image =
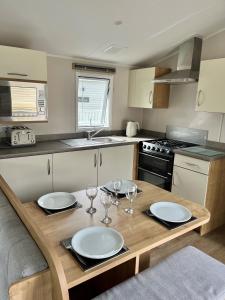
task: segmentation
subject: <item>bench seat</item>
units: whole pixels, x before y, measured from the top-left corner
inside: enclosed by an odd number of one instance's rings
[[[5,300],[9,299],[8,292],[10,285],[17,281],[41,271],[45,270],[48,266],[46,261],[38,247],[33,239],[9,202],[0,189],[0,264],[1,268],[0,285],[0,299]]]
[[[95,298],[95,300],[122,300],[126,299],[133,300],[206,300],[225,300],[225,265],[195,248],[190,246],[188,246],[170,256],[151,269],[147,269],[136,276],[131,278],[107,291]]]

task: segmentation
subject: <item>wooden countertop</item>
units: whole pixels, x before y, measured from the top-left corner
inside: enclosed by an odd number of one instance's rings
[[[90,204],[86,196],[84,191],[74,193],[79,202],[83,204],[83,208],[61,213],[56,215],[46,216],[42,210],[33,202],[22,204],[31,222],[35,224],[45,238],[45,242],[55,249],[56,255],[62,264],[66,278],[68,289],[100,274],[133,258],[136,258],[137,268],[138,273],[139,257],[152,249],[188,232],[201,226],[209,221],[209,212],[204,208],[197,204],[181,198],[146,182],[136,181],[138,186],[143,191],[138,196],[134,203],[135,215],[128,215],[124,212],[124,208],[128,206],[128,200],[122,199],[119,208],[112,206],[109,211],[109,215],[111,216],[113,221],[110,226],[121,232],[128,247],[129,251],[124,254],[86,272],[82,271],[79,266],[69,252],[60,245],[60,241],[73,236],[79,229],[89,226],[106,226],[100,222],[104,215],[104,210],[100,202],[98,196],[94,201],[94,205],[97,209],[97,213],[92,216],[86,213],[86,209]],[[197,219],[178,228],[169,230],[145,215],[141,212],[148,208],[150,204],[159,201],[173,201],[181,204],[187,207]]]

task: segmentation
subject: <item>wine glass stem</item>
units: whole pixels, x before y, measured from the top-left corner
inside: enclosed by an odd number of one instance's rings
[[[105,218],[108,218],[108,208],[106,206],[105,211]]]
[[[130,198],[130,210],[132,210],[133,206],[133,200],[134,199]]]
[[[91,203],[91,208],[93,208],[93,198],[90,199]]]

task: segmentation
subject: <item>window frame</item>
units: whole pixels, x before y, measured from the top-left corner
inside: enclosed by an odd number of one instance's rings
[[[91,130],[96,130],[100,128],[104,128],[106,130],[110,130],[112,127],[112,107],[113,87],[113,81],[114,77],[113,74],[98,73],[94,72],[79,71],[75,71],[75,131],[77,132],[81,132]],[[79,127],[78,124],[78,102],[79,104],[78,95],[78,89],[79,77],[85,77],[101,79],[105,79],[109,80],[109,91],[107,99],[108,105],[108,126],[100,127],[102,126],[87,126]]]

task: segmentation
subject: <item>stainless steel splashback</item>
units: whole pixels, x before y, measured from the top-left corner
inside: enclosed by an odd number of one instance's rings
[[[206,130],[197,129],[193,128],[188,128],[173,126],[168,125],[166,129],[166,138],[176,140],[192,143],[200,145],[205,145],[207,141],[208,135],[208,131]]]

